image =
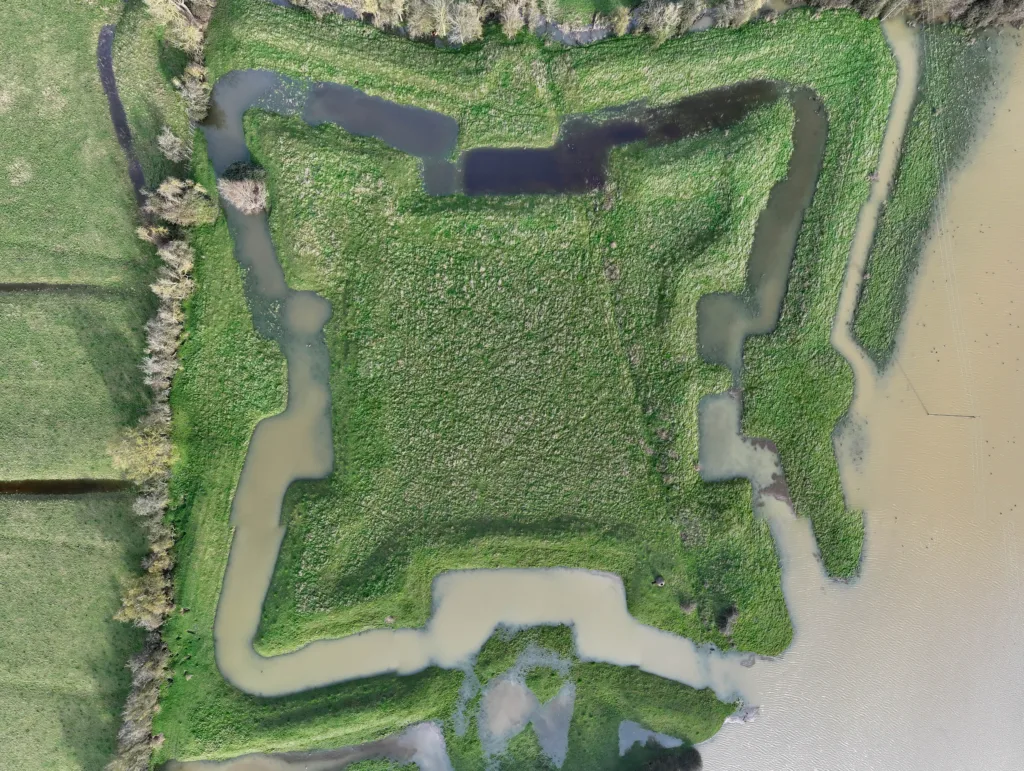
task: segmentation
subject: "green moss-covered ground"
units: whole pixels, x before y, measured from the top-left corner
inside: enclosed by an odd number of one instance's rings
[[[569,564],[608,568],[624,576],[633,613],[650,623],[702,640],[770,653],[785,649],[791,634],[768,528],[753,520],[746,484],[703,485],[695,469],[696,399],[730,384],[728,374],[703,365],[694,354],[693,306],[702,291],[740,290],[755,219],[772,184],[785,171],[793,114],[782,104],[757,112],[736,128],[669,147],[616,150],[607,190],[574,198],[430,199],[420,192],[415,163],[376,142],[255,113],[246,120],[251,147],[269,172],[275,241],[292,286],[322,292],[335,306],[328,334],[335,416],[336,471],[327,481],[295,485],[285,506],[289,532],[265,614],[260,645],[269,652],[383,623],[388,614],[403,624],[423,623],[433,575],[456,566]],[[511,44],[496,35],[459,51],[444,51],[381,34],[365,26],[275,8],[256,0],[221,0],[211,25],[207,55],[212,77],[246,66],[275,69],[290,75],[348,83],[379,96],[448,113],[461,123],[460,145],[548,145],[564,116],[640,99],[662,102],[742,79],[770,77],[817,88],[833,125],[820,187],[798,246],[794,281],[778,334],[747,346],[748,431],[778,441],[800,512],[813,517],[829,569],[846,576],[856,568],[861,538],[859,513],[846,512],[832,454],[831,431],[848,404],[852,383],[827,340],[856,216],[868,188],[896,72],[878,25],[847,14],[791,13],[779,22],[673,40],[655,49],[646,38],[627,38],[569,51],[525,37]],[[455,756],[471,758],[480,748],[458,746],[449,723],[462,674],[430,670],[410,678],[378,678],[271,701],[244,696],[225,684],[213,661],[212,622],[230,540],[229,505],[252,426],[284,405],[284,373],[281,355],[253,331],[223,221],[196,233],[198,291],[189,305],[188,338],[173,398],[178,450],[173,515],[181,533],[177,596],[190,613],[172,618],[167,629],[177,675],[166,691],[157,727],[166,737],[160,757],[226,756],[255,750],[327,747],[375,738],[420,719],[443,720]],[[603,732],[649,693],[664,691],[665,721],[651,726],[697,740],[716,730],[729,707],[701,693],[636,672],[594,665],[589,686],[607,706],[578,713],[576,747],[604,748]],[[716,622],[734,605],[741,611],[731,640],[721,636]],[[593,766],[614,762],[606,747]]]

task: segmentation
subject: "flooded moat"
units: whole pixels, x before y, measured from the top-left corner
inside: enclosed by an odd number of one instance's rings
[[[619,576],[578,569],[506,569],[451,572],[434,579],[434,614],[423,629],[378,629],[338,639],[318,640],[283,656],[263,657],[252,646],[283,536],[279,513],[287,486],[297,479],[323,478],[332,468],[328,353],[321,332],[330,314],[329,304],[314,293],[289,290],[273,249],[266,214],[245,216],[229,207],[226,212],[239,262],[247,269],[246,290],[258,331],[279,343],[288,363],[288,406],[282,414],[260,421],[253,435],[231,511],[235,532],[215,623],[216,659],[225,678],[244,691],[265,696],[284,695],[337,682],[391,672],[412,673],[431,665],[453,668],[470,659],[499,625],[571,624],[581,658],[631,666],[700,688],[709,686],[725,701],[744,696],[736,673],[746,672],[737,653],[724,653],[638,623],[628,612],[624,588]],[[499,154],[552,153],[560,157],[557,176],[541,175],[543,184],[565,184],[556,192],[572,192],[602,184],[609,147],[625,141],[667,142],[736,123],[755,109],[784,97],[796,112],[789,175],[775,186],[759,222],[744,296],[721,295],[722,303],[703,324],[722,324],[729,332],[705,347],[714,362],[719,350],[740,353],[745,335],[770,331],[777,318],[798,229],[815,188],[827,132],[827,118],[812,91],[759,81],[718,88],[667,106],[618,108],[599,119],[570,121],[560,142],[548,150],[470,150],[454,163],[455,173],[440,174],[473,194],[486,191],[471,186],[482,164],[495,173],[509,165],[493,161]],[[229,73],[215,84],[211,117],[204,128],[210,159],[217,173],[249,158],[242,126],[243,114],[252,107],[301,117],[311,126],[330,121],[353,133],[372,136],[424,160],[427,186],[456,146],[458,127],[450,118],[424,110],[393,104],[337,84],[307,84],[261,70]],[[527,176],[518,172],[485,192],[537,192]]]
[[[377,630],[336,640],[319,641],[288,654],[263,659],[251,646],[281,541],[280,504],[291,480],[324,477],[332,468],[327,358],[321,331],[331,309],[316,294],[289,290],[273,252],[265,218],[227,212],[239,259],[250,270],[246,286],[258,330],[279,341],[289,364],[288,410],[256,427],[233,506],[234,540],[215,627],[218,664],[231,683],[253,694],[278,695],[381,672],[412,672],[432,664],[453,667],[473,656],[497,625],[573,624],[580,658],[629,665],[762,707],[752,725],[729,725],[701,748],[707,769],[929,769],[1018,766],[1024,757],[1022,640],[1024,599],[1010,473],[1017,464],[1015,391],[1021,365],[1013,354],[1024,342],[1013,316],[1013,298],[1024,279],[1013,258],[1022,232],[1012,203],[1024,199],[1024,174],[1003,169],[1017,159],[1012,109],[1024,110],[1024,57],[1017,56],[1009,92],[973,163],[955,181],[910,304],[896,364],[880,377],[850,338],[849,324],[877,216],[890,184],[916,85],[917,44],[903,26],[889,23],[886,30],[900,63],[900,77],[874,185],[859,221],[832,340],[856,372],[856,400],[837,447],[850,504],[867,512],[864,576],[854,585],[836,585],[823,575],[809,522],[795,518],[779,491],[780,470],[771,444],[739,435],[740,395],[733,392],[707,397],[701,405],[701,463],[705,479],[748,477],[757,492],[757,514],[768,519],[779,552],[785,594],[795,631],[793,647],[780,659],[743,667],[740,655],[722,654],[640,624],[629,615],[619,577],[580,570],[493,570],[443,574],[434,583],[435,612],[425,629]],[[701,314],[729,314],[728,335],[701,335],[701,352],[738,372],[743,336],[771,331],[784,288],[792,247],[750,262],[747,294],[702,300]],[[247,158],[240,118],[250,104],[309,117],[308,88],[263,72],[252,83],[236,72],[217,83],[218,122],[206,130],[215,170]],[[786,91],[797,113],[788,194],[773,190],[771,200],[788,201],[790,215],[772,224],[775,239],[794,238],[817,177],[813,122],[824,119],[808,91]],[[439,117],[433,135],[415,151],[452,185],[472,185],[467,154],[455,174],[444,159],[457,140]],[[231,762],[231,769],[290,768],[296,756],[276,755]],[[305,768],[339,767],[369,754],[346,759],[304,754]],[[866,461],[852,465],[845,444],[855,431],[867,448]],[[501,718],[523,720],[538,707],[520,692],[521,711]],[[929,415],[924,402],[943,412],[974,416],[958,420]],[[799,169],[814,170],[808,187],[798,190]],[[384,140],[401,150],[409,146],[400,132]],[[625,726],[620,742],[641,735],[642,727]],[[637,131],[623,129],[611,137],[638,142]],[[372,120],[351,131],[376,135]],[[229,94],[220,84],[237,77],[242,82]],[[1012,642],[994,651],[983,644],[993,639]]]

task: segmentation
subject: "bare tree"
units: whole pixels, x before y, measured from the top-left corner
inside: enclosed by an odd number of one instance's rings
[[[424,0],[411,0],[407,6],[405,17],[407,30],[410,37],[415,39],[431,37],[434,33],[434,22],[431,10]]]
[[[454,44],[462,45],[480,39],[483,33],[480,7],[470,2],[460,2],[455,7],[453,17],[451,40]]]
[[[178,163],[188,160],[191,154],[191,150],[184,140],[174,134],[169,127],[164,126],[160,134],[157,139],[157,145],[162,154],[169,160],[173,162]]]
[[[216,218],[217,212],[216,206],[202,186],[191,180],[184,181],[174,177],[168,177],[154,192],[147,194],[143,210],[161,219],[182,226],[191,226],[212,223]]]
[[[630,17],[629,9],[625,6],[621,5],[617,5],[610,16],[610,21],[612,32],[615,36],[623,36],[628,32]]]
[[[201,122],[208,114],[211,91],[211,87],[207,80],[207,69],[200,64],[193,62],[186,67],[182,78],[174,78],[173,84],[183,99],[188,117],[192,122]]]
[[[453,4],[453,0],[426,0],[426,2],[432,22],[434,34],[441,38],[448,38],[452,20]]]
[[[378,0],[378,12],[374,19],[375,25],[381,28],[393,28],[401,25],[405,12],[405,0]]]

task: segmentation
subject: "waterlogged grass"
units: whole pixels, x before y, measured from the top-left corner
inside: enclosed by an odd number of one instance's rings
[[[984,36],[980,41],[957,27],[933,26],[920,30],[923,62],[919,92],[894,185],[879,225],[855,317],[854,331],[859,343],[881,368],[888,364],[893,354],[909,288],[932,224],[942,200],[942,187],[965,155],[980,110],[990,92],[998,52]]]
[[[133,521],[129,497],[120,494],[72,497],[0,497],[0,743],[4,748],[3,766],[14,769],[98,769],[104,765],[114,747],[121,707],[130,683],[125,662],[141,643],[141,632],[111,620],[119,604],[121,582],[136,568],[145,545]]]
[[[696,399],[730,385],[727,373],[702,365],[694,354],[693,304],[702,291],[740,290],[755,217],[788,158],[792,113],[781,105],[760,111],[734,130],[669,147],[616,151],[609,190],[572,198],[429,199],[420,192],[415,162],[372,141],[271,116],[249,115],[249,141],[270,174],[273,234],[291,284],[323,293],[335,307],[327,332],[332,358],[336,471],[327,481],[294,485],[285,506],[289,532],[266,611],[259,644],[267,652],[384,623],[419,624],[427,617],[431,578],[447,569],[487,565],[570,565],[608,568],[624,576],[632,612],[645,621],[705,641],[774,654],[791,639],[768,529],[752,519],[747,484],[701,484],[695,470]],[[495,35],[460,51],[439,51],[334,19],[322,22],[254,0],[221,0],[211,27],[207,60],[214,78],[235,68],[257,67],[352,84],[379,96],[444,112],[460,121],[460,146],[550,144],[563,116],[646,98],[657,103],[748,78],[769,78],[811,85],[820,92],[832,126],[821,182],[801,238],[779,333],[748,344],[746,432],[778,441],[799,512],[812,516],[828,567],[837,575],[855,571],[861,537],[859,514],[846,512],[832,455],[831,430],[849,403],[851,378],[827,341],[858,208],[866,196],[896,73],[878,25],[847,14],[790,13],[782,21],[669,41],[656,49],[639,37],[568,51],[527,38],[509,44]],[[253,332],[222,222],[197,234],[199,291],[190,304],[184,370],[175,387],[177,465],[174,518],[182,535],[176,591],[189,613],[172,617],[166,634],[176,663],[156,727],[167,739],[158,757],[223,757],[256,750],[330,747],[379,737],[422,719],[442,720],[454,755],[472,766],[481,749],[457,743],[451,722],[462,674],[433,670],[408,678],[382,677],[273,701],[244,696],[222,681],[213,658],[212,623],[230,539],[229,505],[253,424],[284,405],[284,369],[278,352]],[[569,762],[595,769],[613,757],[609,727],[626,718],[694,741],[715,731],[731,704],[635,671],[589,664],[593,709],[577,711]],[[735,606],[740,612],[731,641],[721,636],[716,623]]]
[[[474,671],[482,686],[511,668],[530,645],[555,652],[572,662],[568,676],[564,679],[548,670],[534,669],[527,673],[527,685],[533,688],[541,674],[549,693],[534,692],[543,701],[553,696],[565,681],[575,683],[576,697],[569,732],[569,750],[563,769],[583,771],[602,768],[622,768],[618,754],[618,726],[624,720],[633,720],[653,730],[674,736],[689,744],[695,744],[713,735],[736,705],[719,702],[711,691],[682,688],[672,682],[635,669],[602,664],[581,662],[575,658],[571,632],[567,627],[539,627],[514,634],[501,630],[483,647],[474,663]],[[456,768],[481,768],[486,766],[479,741],[475,710],[479,700],[479,695],[469,702],[467,730],[460,736],[449,730],[445,740]],[[531,727],[510,741],[505,754],[497,760],[499,768],[551,768],[541,752]]]

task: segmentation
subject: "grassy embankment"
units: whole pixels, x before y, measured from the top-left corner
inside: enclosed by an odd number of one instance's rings
[[[936,26],[921,30],[923,64],[920,88],[897,176],[877,232],[853,327],[858,341],[879,367],[887,366],[894,352],[908,291],[931,226],[942,204],[942,188],[965,154],[983,104],[991,90],[998,53],[990,45],[956,27]]]
[[[43,0],[9,7],[0,34],[0,304],[0,480],[106,478],[114,475],[105,449],[121,427],[135,422],[147,399],[139,370],[143,324],[151,308],[144,282],[152,266],[150,252],[134,237],[135,203],[122,152],[116,140],[96,67],[96,48],[100,25],[117,20],[120,2],[69,3]],[[141,633],[111,620],[119,604],[120,582],[137,567],[144,545],[133,522],[128,495],[0,497],[0,743],[4,767],[23,769],[99,769],[113,750],[129,676],[123,665],[141,643]]]
[[[693,357],[693,303],[701,290],[740,288],[755,215],[785,163],[791,115],[782,107],[764,111],[735,131],[668,148],[616,152],[611,190],[571,199],[433,200],[421,195],[410,159],[328,127],[312,130],[290,120],[249,116],[250,138],[271,175],[274,237],[293,285],[323,292],[335,305],[327,337],[332,350],[337,472],[325,482],[295,486],[285,511],[290,526],[261,640],[268,651],[380,624],[389,613],[401,624],[420,624],[428,613],[429,579],[440,570],[486,564],[582,564],[612,568],[625,577],[633,612],[643,619],[699,639],[770,652],[784,649],[790,635],[768,529],[751,519],[746,485],[702,485],[693,470],[696,397],[728,385],[727,375],[702,365]],[[250,66],[354,84],[381,96],[446,112],[460,120],[462,146],[551,143],[561,116],[642,98],[662,101],[745,78],[766,77],[812,84],[821,93],[834,125],[822,182],[798,249],[798,282],[783,324],[789,346],[758,346],[747,359],[755,374],[792,359],[802,384],[760,377],[748,420],[780,443],[788,470],[802,469],[817,498],[796,487],[798,509],[813,515],[831,565],[845,567],[860,549],[859,515],[845,512],[831,453],[830,432],[849,401],[850,381],[827,342],[849,240],[881,135],[895,71],[877,25],[846,15],[791,14],[779,23],[677,40],[653,50],[648,40],[632,38],[568,52],[529,40],[509,44],[494,38],[458,52],[441,52],[333,19],[322,23],[257,2],[223,0],[211,27],[208,60],[214,75]],[[199,234],[198,292],[191,305],[184,371],[174,393],[181,462],[176,482],[180,531],[178,597],[191,612],[168,622],[177,675],[167,692],[158,727],[167,737],[164,756],[228,755],[257,749],[329,746],[373,738],[419,719],[450,718],[460,675],[432,670],[411,678],[381,678],[268,702],[242,696],[222,682],[213,659],[211,627],[230,536],[228,504],[253,424],[282,407],[284,374],[279,354],[252,333],[223,222]],[[716,631],[715,618],[734,603],[741,613],[731,642]],[[617,702],[622,719],[644,706]],[[661,730],[702,738],[678,723]],[[646,240],[652,248],[649,262],[634,247]],[[694,692],[669,684],[680,703]],[[678,604],[696,600],[697,612],[684,615]],[[667,587],[651,588],[654,574],[666,576]],[[684,230],[682,244],[666,223]],[[677,721],[693,717],[680,705]]]

